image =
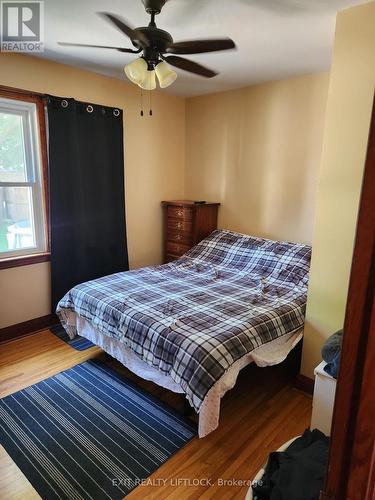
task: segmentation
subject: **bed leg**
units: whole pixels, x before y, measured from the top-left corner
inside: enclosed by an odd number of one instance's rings
[[[188,417],[193,415],[194,411],[187,399],[184,396],[184,405],[183,412],[184,416]]]

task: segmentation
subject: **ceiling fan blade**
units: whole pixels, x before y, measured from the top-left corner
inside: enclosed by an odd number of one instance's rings
[[[229,38],[223,38],[225,39],[199,40],[185,41],[173,43],[168,46],[166,52],[176,54],[194,54],[211,52],[227,50],[236,48],[234,41]]]
[[[119,47],[105,46],[97,45],[93,45],[77,43],[61,42],[57,42],[59,45],[64,46],[80,47],[97,48],[111,49],[126,53],[137,53],[141,52],[141,49],[137,50],[130,49]]]
[[[217,75],[218,73],[195,62],[181,57],[175,56],[168,56],[163,58],[171,65],[186,71],[208,78],[211,78]]]
[[[143,48],[149,47],[150,43],[148,39],[145,34],[138,30],[131,27],[128,22],[116,15],[110,13],[104,12],[98,12],[98,14],[104,19],[108,21],[117,27],[121,32],[127,36],[133,41],[139,44]]]

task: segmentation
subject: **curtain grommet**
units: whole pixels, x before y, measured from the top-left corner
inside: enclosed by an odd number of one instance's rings
[[[61,102],[61,106],[64,108],[67,108],[69,104],[67,100],[65,99],[64,98]]]
[[[114,109],[113,111],[113,115],[116,117],[118,117],[120,115],[120,111],[118,109]]]
[[[94,109],[92,105],[88,105],[86,108],[86,110],[88,113],[92,113]]]

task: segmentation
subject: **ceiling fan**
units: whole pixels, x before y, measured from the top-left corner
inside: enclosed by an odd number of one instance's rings
[[[194,54],[226,50],[236,48],[235,43],[229,38],[184,41],[180,42],[174,42],[172,37],[168,32],[157,27],[155,21],[155,16],[160,13],[167,0],[142,0],[146,12],[151,15],[151,20],[147,27],[132,28],[128,22],[116,15],[105,12],[97,13],[104,19],[112,24],[130,39],[135,49],[116,47],[59,42],[60,45],[68,46],[112,49],[125,53],[143,54],[138,59],[125,66],[124,70],[127,77],[134,83],[146,90],[152,90],[156,88],[156,75],[161,88],[169,87],[176,79],[178,74],[170,68],[169,64],[180,69],[208,78],[215,77],[218,73],[193,61],[179,56],[187,54]]]

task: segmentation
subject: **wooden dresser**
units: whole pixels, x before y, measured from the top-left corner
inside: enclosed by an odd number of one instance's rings
[[[197,204],[192,201],[179,200],[175,201],[162,201],[164,225],[164,263],[177,259],[192,247],[210,234],[213,230],[217,229],[217,225],[218,209],[221,203],[211,203]]]

